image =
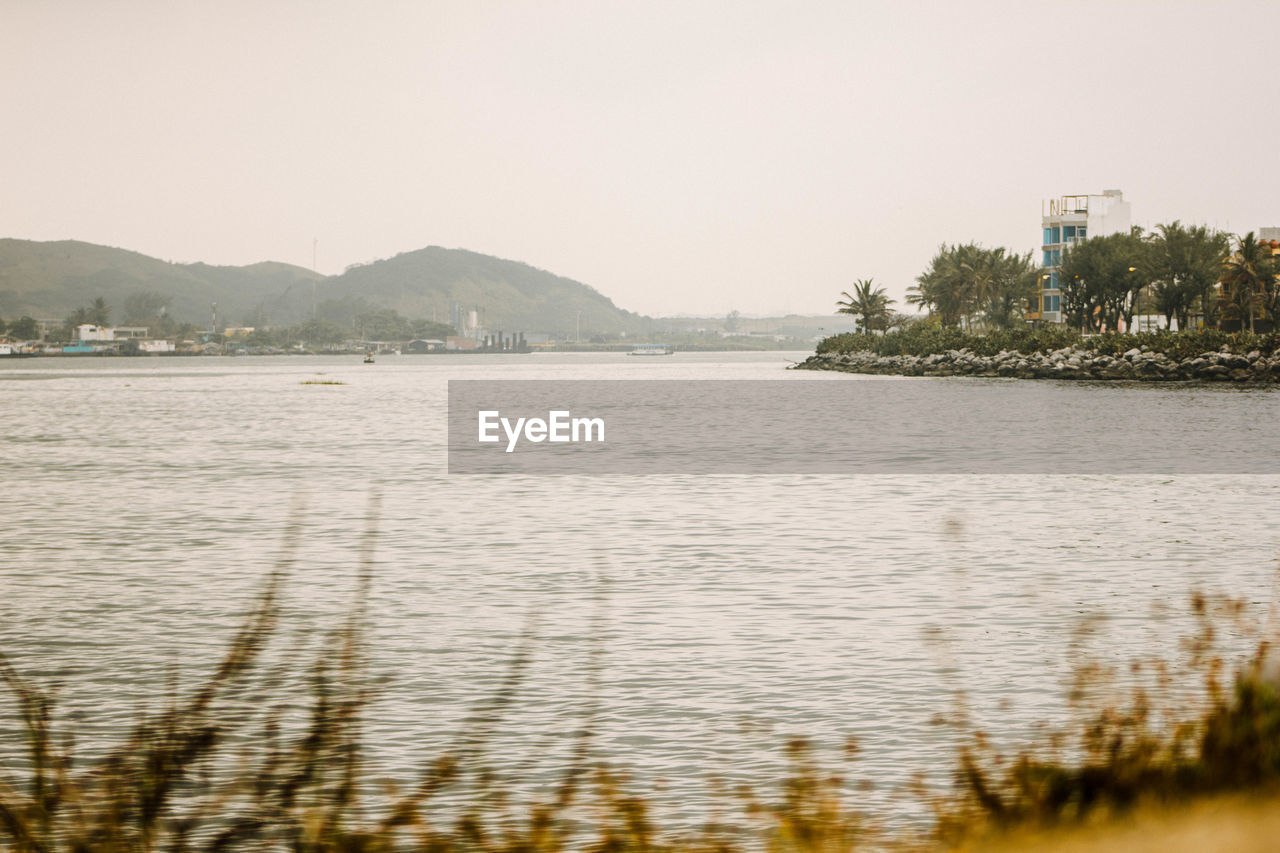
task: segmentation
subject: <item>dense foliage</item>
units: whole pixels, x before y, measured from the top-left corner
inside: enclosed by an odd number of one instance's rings
[[[1218,311],[1216,287],[1228,249],[1229,240],[1226,234],[1203,226],[1185,226],[1176,221],[1159,225],[1146,241],[1146,250],[1141,259],[1150,287],[1153,309],[1169,322],[1176,320],[1179,329],[1191,329],[1191,314],[1199,309],[1203,314],[1205,326],[1216,326]]]
[[[1221,305],[1223,319],[1233,327],[1255,331],[1258,321],[1265,321],[1268,327],[1274,327],[1277,310],[1280,305],[1280,287],[1277,287],[1278,263],[1270,245],[1257,239],[1251,232],[1237,239],[1235,250],[1227,259],[1223,267]]]
[[[1022,318],[1024,305],[1036,289],[1037,271],[1029,254],[1019,255],[1002,248],[989,249],[970,242],[963,245],[941,246],[908,295],[908,302],[928,308],[946,326],[1009,328]]]
[[[1133,327],[1135,316],[1156,314],[1183,330],[1197,326],[1262,332],[1272,330],[1280,305],[1280,254],[1276,243],[1257,239],[1253,233],[1235,238],[1205,226],[1185,226],[1174,220],[1148,232],[1137,226],[1126,232],[1091,237],[1066,246],[1055,272],[1035,266],[1030,255],[1017,255],[1003,248],[988,249],[973,243],[941,246],[908,294],[908,302],[926,308],[935,324],[969,330],[1011,329],[1036,316],[1026,312],[1038,310],[1040,284],[1054,274],[1060,295],[1063,324],[1088,334]]]

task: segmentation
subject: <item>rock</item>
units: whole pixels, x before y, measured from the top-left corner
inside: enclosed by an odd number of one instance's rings
[[[1163,378],[1163,372],[1157,363],[1151,360],[1141,360],[1133,365],[1134,374],[1138,377],[1143,378]]]
[[[1212,364],[1201,371],[1201,375],[1205,378],[1212,380],[1222,380],[1227,378],[1228,368],[1220,364]]]
[[[1265,357],[1257,348],[1244,355],[1230,352],[1229,347],[1177,360],[1148,346],[1128,350],[1120,357],[1094,353],[1074,347],[1024,354],[1006,348],[991,356],[978,356],[970,347],[922,356],[907,355],[879,356],[869,351],[814,354],[798,365],[796,369],[831,370],[855,373],[918,376],[970,376],[1073,379],[1136,379],[1149,381],[1200,380],[1242,382],[1280,382],[1280,352]]]
[[[1231,369],[1248,369],[1251,365],[1250,360],[1246,356],[1232,354],[1223,357],[1222,364]]]

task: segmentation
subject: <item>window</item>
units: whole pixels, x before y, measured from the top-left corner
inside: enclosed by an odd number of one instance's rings
[[[1046,294],[1044,297],[1044,306],[1046,311],[1056,311],[1060,310],[1060,295],[1055,293],[1056,294]]]
[[[1062,232],[1063,242],[1070,242],[1075,240],[1077,228],[1074,226],[1067,225],[1063,227]]]
[[[1077,230],[1077,239],[1084,239],[1086,236],[1086,226],[1079,226]]]
[[[1056,271],[1050,273],[1048,277],[1045,281],[1044,288],[1046,290],[1059,290],[1059,273]]]
[[[1052,238],[1048,243],[1056,244],[1061,242],[1061,232],[1059,226],[1055,226],[1051,228],[1052,234]]]
[[[1043,238],[1042,242],[1045,246],[1054,242],[1051,238],[1052,234],[1052,229],[1046,226],[1043,230]]]
[[[1048,267],[1052,266],[1052,255],[1053,253],[1049,250],[1043,250],[1043,262],[1042,266]]]

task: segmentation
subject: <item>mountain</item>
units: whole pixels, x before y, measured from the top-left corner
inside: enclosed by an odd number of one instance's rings
[[[559,333],[563,335],[642,330],[652,325],[649,318],[619,309],[608,298],[587,285],[520,263],[464,250],[430,247],[359,266],[329,278],[304,268],[272,262],[237,267],[171,263],[130,251],[75,241],[42,242],[0,238],[0,318],[12,319],[25,314],[41,319],[63,318],[101,296],[113,309],[112,322],[126,322],[126,306],[139,304],[145,294],[152,304],[164,301],[172,318],[204,325],[208,320],[211,302],[217,302],[220,324],[285,325],[304,321],[316,310],[323,318],[345,324],[358,314],[377,309],[394,309],[406,317],[450,321],[455,307],[464,314],[475,310],[482,325],[491,330]]]
[[[402,315],[450,321],[452,305],[464,312],[477,311],[481,325],[491,330],[533,331],[572,336],[580,325],[582,332],[617,332],[646,328],[650,319],[615,307],[611,300],[589,286],[528,265],[468,251],[434,246],[356,267],[319,284],[320,298],[330,303],[367,304],[399,311]]]
[[[0,238],[0,317],[11,319],[25,314],[40,319],[59,319],[101,297],[113,308],[112,321],[125,322],[124,307],[131,297],[149,293],[167,302],[169,315],[181,321],[206,322],[212,302],[217,302],[220,319],[234,325],[270,303],[274,304],[293,289],[310,293],[310,284],[324,277],[307,269],[271,261],[244,267],[220,267],[203,264],[174,264],[131,251],[76,241],[39,242]]]

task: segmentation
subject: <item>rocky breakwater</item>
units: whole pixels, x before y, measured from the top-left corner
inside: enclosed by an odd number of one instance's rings
[[[1255,350],[1244,355],[1224,351],[1210,352],[1178,360],[1144,347],[1131,349],[1119,356],[1103,355],[1075,348],[1025,354],[1014,351],[1003,351],[991,356],[979,356],[967,348],[924,356],[899,355],[881,356],[869,351],[815,354],[794,369],[831,370],[856,373],[913,376],[970,376],[1045,379],[1169,381],[1203,380],[1237,382],[1280,382],[1280,354],[1267,357]]]

